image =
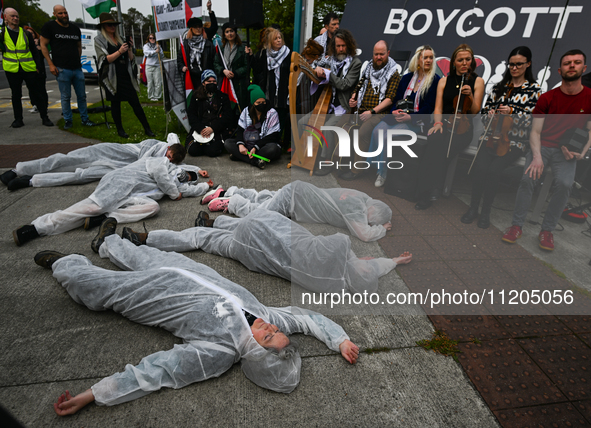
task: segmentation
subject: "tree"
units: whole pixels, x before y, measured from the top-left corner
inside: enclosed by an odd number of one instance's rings
[[[47,13],[40,9],[39,2],[38,0],[4,0],[4,8],[14,8],[19,13],[20,21],[20,25],[28,25],[34,28],[39,32],[44,24],[52,18]]]

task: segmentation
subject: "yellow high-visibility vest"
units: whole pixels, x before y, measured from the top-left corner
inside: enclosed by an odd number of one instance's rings
[[[19,28],[19,33],[16,46],[15,46],[11,36],[7,34],[9,30],[6,28],[4,32],[4,44],[6,48],[6,51],[3,55],[3,68],[6,72],[17,73],[20,65],[24,71],[29,72],[36,71],[36,65],[28,43],[28,39],[24,33],[23,28]]]

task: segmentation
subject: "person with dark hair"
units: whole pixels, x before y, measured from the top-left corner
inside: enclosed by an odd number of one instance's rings
[[[230,159],[246,162],[261,169],[265,169],[265,161],[253,155],[256,154],[270,160],[278,159],[281,154],[280,138],[281,132],[279,116],[276,110],[270,106],[261,88],[256,85],[251,85],[247,88],[250,93],[251,104],[249,108],[244,108],[240,116],[235,138],[226,140],[224,146],[230,154]]]
[[[356,42],[351,32],[345,29],[340,29],[335,32],[333,39],[329,43],[326,56],[318,61],[315,70],[316,75],[322,79],[321,84],[330,84],[332,88],[331,110],[334,114],[327,118],[324,126],[342,126],[345,122],[341,116],[351,113],[352,109],[349,104],[352,95],[359,80],[362,63],[356,52]],[[323,146],[319,156],[319,161],[331,158],[336,142],[332,132],[327,134],[327,143]],[[314,171],[315,175],[325,175],[331,172],[330,168],[321,168]],[[307,122],[306,116],[298,123]]]
[[[145,63],[146,71],[145,69],[148,91],[148,96],[151,101],[158,101],[162,95],[162,87],[161,64],[163,54],[163,50],[159,43],[157,42],[155,33],[149,33],[147,42],[143,45],[143,51],[145,59]]]
[[[236,124],[235,116],[232,110],[231,103],[227,95],[218,89],[216,74],[211,70],[204,70],[201,76],[202,83],[194,90],[187,114],[191,128],[186,139],[187,153],[192,156],[200,156],[205,155],[211,157],[219,156],[222,152],[224,141],[234,131]]]
[[[513,243],[522,236],[522,227],[525,221],[535,186],[539,180],[546,165],[550,164],[554,179],[552,190],[552,196],[546,209],[538,238],[540,248],[547,251],[554,251],[553,232],[568,201],[574,180],[577,161],[583,158],[591,146],[591,134],[582,150],[577,151],[567,148],[570,138],[565,139],[569,130],[578,129],[591,130],[591,89],[582,85],[581,78],[587,68],[585,54],[579,49],[567,51],[561,57],[558,71],[562,79],[560,86],[541,95],[532,113],[533,122],[529,140],[531,151],[526,156],[525,167],[516,197],[516,202],[513,214],[512,226],[505,231],[501,241]]]
[[[321,45],[324,50],[323,54],[326,53],[327,48],[329,44],[330,44],[335,33],[339,28],[339,19],[338,15],[334,12],[328,12],[323,19],[323,23],[325,31],[319,36],[315,38],[315,41]]]
[[[511,51],[508,57],[507,68],[502,80],[494,86],[482,111],[484,127],[487,132],[483,137],[472,170],[472,187],[470,207],[461,218],[462,223],[470,224],[477,218],[480,204],[482,199],[482,208],[477,226],[485,229],[490,226],[490,213],[497,191],[501,175],[504,170],[515,163],[525,152],[528,147],[529,137],[529,131],[531,127],[531,114],[541,93],[540,85],[536,81],[532,72],[532,52],[527,46],[519,46]],[[496,117],[497,121],[487,125]]]
[[[212,42],[203,36],[203,24],[201,19],[196,17],[191,17],[187,22],[188,29],[181,37],[182,42],[181,47],[181,51],[177,57],[177,66],[180,73],[190,73],[190,77],[194,88],[198,88],[201,84],[201,73],[205,70],[214,68],[215,49]]]
[[[170,350],[157,352],[145,357],[135,366],[128,364],[123,371],[102,379],[87,390],[75,396],[66,391],[53,406],[59,416],[71,415],[90,403],[111,406],[137,399],[165,387],[178,389],[193,383],[220,376],[238,362],[247,378],[258,386],[280,393],[291,393],[300,381],[301,361],[297,348],[287,335],[298,333],[310,335],[321,341],[330,349],[341,354],[350,364],[355,364],[359,357],[359,348],[351,342],[341,326],[318,313],[296,307],[273,308],[263,305],[245,288],[228,280],[209,267],[194,261],[178,253],[161,251],[144,245],[136,246],[114,234],[114,227],[99,248],[100,256],[108,259],[126,272],[108,270],[95,266],[84,255],[66,255],[53,251],[42,251],[35,256],[35,263],[53,271],[53,275],[76,302],[96,311],[111,309],[138,323],[162,327],[184,341],[176,345]]]
[[[349,102],[349,107],[357,110],[361,124],[359,131],[359,148],[367,153],[370,146],[372,133],[375,128],[390,110],[397,92],[400,81],[400,75],[397,70],[395,61],[389,56],[390,52],[386,41],[380,40],[374,46],[372,60],[366,67],[362,75],[358,94],[354,93]],[[355,180],[360,172],[353,166],[350,170],[339,176],[344,180]],[[355,153],[351,162],[357,162],[365,159]]]
[[[151,129],[138,97],[139,89],[137,78],[137,64],[135,59],[133,42],[130,37],[126,43],[121,37],[118,30],[119,23],[107,12],[100,14],[99,20],[100,34],[94,38],[94,43],[99,71],[99,82],[105,89],[107,100],[111,102],[111,113],[117,129],[118,135],[123,138],[129,138],[122,125],[121,112],[121,102],[125,100],[129,103],[144,129],[145,134],[150,137],[156,136]]]
[[[70,129],[73,125],[73,116],[70,102],[72,85],[75,92],[82,125],[91,127],[95,125],[88,117],[85,86],[85,80],[81,65],[82,46],[81,41],[81,31],[69,18],[68,12],[64,6],[58,4],[53,7],[53,14],[56,19],[48,22],[41,28],[41,46],[42,52],[49,66],[51,72],[56,78],[61,96],[61,105],[63,117],[65,122],[64,129]],[[51,49],[51,56],[49,50],[49,45]]]
[[[248,72],[249,70],[248,63],[250,52],[250,48],[243,45],[235,27],[229,23],[225,23],[222,28],[222,47],[219,51],[219,54],[215,56],[214,67],[220,83],[224,77],[232,82],[239,106],[241,110],[247,108],[248,104],[248,91],[249,77]]]
[[[11,96],[14,120],[10,126],[15,129],[24,126],[23,117],[23,110],[21,101],[22,95],[22,85],[24,80],[32,101],[36,100],[43,125],[48,126],[54,126],[47,114],[47,92],[43,97],[35,95],[43,89],[39,83],[39,73],[44,72],[45,68],[38,70],[37,66],[39,54],[32,36],[22,28],[19,28],[19,14],[14,8],[6,8],[4,12],[5,23],[0,34],[0,49],[3,54],[2,66],[11,90]]]
[[[430,115],[434,111],[438,84],[440,77],[436,74],[435,53],[432,47],[428,45],[424,45],[417,48],[409,63],[408,70],[410,71],[401,78],[397,92],[392,102],[391,115],[386,115],[382,121],[373,129],[369,151],[373,152],[378,149],[380,131],[385,138],[388,129],[410,129],[416,132],[420,132],[419,123],[423,121],[426,115]],[[383,150],[379,155],[367,160],[377,162],[377,176],[374,185],[380,187],[386,184],[387,174],[387,169],[384,165],[387,160],[387,150]],[[406,101],[412,105],[411,109],[402,109],[397,106],[400,101]],[[384,192],[389,193],[389,184]]]
[[[93,193],[88,197],[70,207],[40,216],[30,224],[22,226],[13,231],[13,239],[18,246],[41,236],[60,234],[85,225],[88,222],[94,222],[93,218],[114,217],[120,222],[134,222],[158,214],[160,207],[156,201],[161,199],[166,195],[175,201],[185,197],[202,196],[212,186],[214,182],[196,183],[201,171],[198,167],[190,165],[176,166],[164,157],[148,157],[139,160],[127,166],[110,171],[102,178]]]
[[[208,40],[212,41],[212,44],[216,35],[219,27],[216,15],[212,9],[212,4],[211,0],[207,0],[206,6],[210,20],[210,24],[206,29],[204,25],[204,33]]]
[[[170,132],[167,142],[150,139],[135,144],[103,143],[96,144],[74,150],[66,154],[57,153],[45,158],[17,163],[15,168],[7,171],[0,176],[0,180],[12,191],[28,187],[50,187],[75,184],[83,184],[99,180],[106,174],[112,170],[126,166],[144,157],[167,157],[173,164],[179,164],[184,160],[186,153],[185,147],[181,145],[177,135]]]
[[[445,172],[450,160],[467,147],[473,139],[472,115],[480,111],[484,94],[484,80],[475,73],[476,63],[472,49],[466,44],[461,44],[454,51],[450,60],[450,72],[448,76],[441,78],[438,84],[433,126],[428,132],[428,143],[423,157],[420,161],[419,168],[418,190],[419,200],[415,206],[418,211],[428,209],[437,198],[438,185],[443,182]],[[462,106],[471,105],[464,114],[459,115],[464,121],[463,126],[458,125],[459,120],[454,113],[462,111]]]

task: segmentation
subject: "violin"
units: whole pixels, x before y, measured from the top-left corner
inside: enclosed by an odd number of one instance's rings
[[[500,100],[495,110],[495,114],[492,119],[488,129],[492,129],[492,133],[487,142],[486,147],[495,150],[497,156],[503,156],[508,153],[510,146],[509,132],[510,132],[513,126],[513,119],[511,115],[497,115],[497,110],[500,105]],[[509,99],[514,88],[513,83],[508,86],[509,89],[505,98],[507,100]]]
[[[462,74],[462,78],[459,87],[458,95],[454,98],[453,102],[455,114],[448,123],[448,128],[451,124],[450,137],[447,153],[447,157],[449,158],[453,136],[464,134],[470,130],[471,124],[471,118],[469,114],[471,112],[472,102],[471,98],[461,92],[464,85],[465,74]]]

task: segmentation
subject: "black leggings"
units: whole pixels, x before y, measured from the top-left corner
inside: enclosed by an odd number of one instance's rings
[[[127,100],[129,104],[132,108],[136,116],[139,120],[145,130],[149,130],[150,128],[149,124],[138,97],[134,92],[134,96],[131,96],[129,100]],[[114,122],[116,126],[117,130],[123,130],[121,118],[121,100],[116,97],[111,101],[111,112]]]
[[[254,157],[251,159],[246,155],[240,153],[238,143],[237,145],[238,140],[234,139],[227,139],[224,145],[225,148],[234,158],[250,164],[254,165],[258,163],[259,159]],[[279,144],[273,143],[268,143],[255,152],[257,154],[270,160],[274,160],[279,158],[281,154],[281,148]]]

